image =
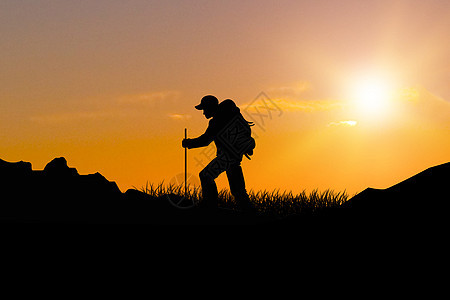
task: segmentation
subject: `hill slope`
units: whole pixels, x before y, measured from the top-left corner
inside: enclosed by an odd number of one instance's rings
[[[245,216],[232,210],[220,210],[213,212],[201,209],[181,210],[174,207],[165,195],[159,197],[151,196],[133,189],[123,194],[114,182],[110,182],[100,174],[79,175],[77,169],[68,167],[65,158],[55,158],[41,171],[33,171],[30,163],[25,162],[11,163],[0,160],[0,222],[58,222],[81,223],[139,223],[162,224],[257,224],[271,222],[278,224],[295,226],[308,223],[319,225],[349,220],[360,220],[377,223],[387,221],[405,221],[424,224],[432,220],[446,220],[450,181],[450,162],[430,168],[384,190],[368,188],[343,204],[338,209],[325,209],[316,214],[293,215],[282,220],[267,216]]]
[[[429,168],[393,186],[386,189],[377,189],[369,188],[360,193],[342,205],[342,207],[350,212],[352,216],[383,218],[383,217],[405,219],[428,219],[442,215],[448,206],[450,198],[449,187],[450,189],[450,162]]]

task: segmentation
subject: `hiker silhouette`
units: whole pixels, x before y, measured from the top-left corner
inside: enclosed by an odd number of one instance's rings
[[[218,192],[215,180],[221,173],[226,172],[231,192],[241,210],[245,212],[254,212],[254,207],[251,203],[245,187],[245,182],[241,164],[244,154],[249,160],[255,146],[255,141],[251,136],[251,127],[254,124],[245,120],[233,100],[229,99],[225,100],[220,103],[216,97],[211,95],[207,95],[202,98],[200,104],[194,107],[198,110],[202,110],[204,115],[207,119],[211,119],[205,133],[196,138],[183,139],[182,143],[182,147],[190,149],[208,146],[213,140],[217,148],[217,152],[216,156],[199,174],[202,190],[203,204],[205,207],[214,209],[218,207]]]

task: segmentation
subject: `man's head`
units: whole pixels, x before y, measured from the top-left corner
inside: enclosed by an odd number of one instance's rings
[[[214,96],[210,95],[206,95],[208,96],[204,96],[201,100],[201,103],[194,107],[198,110],[203,110],[203,113],[207,119],[213,117],[216,113],[218,109],[219,103],[218,99]]]

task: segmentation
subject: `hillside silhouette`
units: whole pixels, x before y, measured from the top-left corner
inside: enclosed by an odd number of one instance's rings
[[[167,196],[153,197],[137,190],[130,189],[122,193],[115,182],[111,182],[99,173],[84,175],[80,175],[76,169],[68,166],[65,158],[61,157],[54,159],[45,166],[44,170],[32,170],[32,165],[28,162],[9,163],[0,159],[0,222],[59,223],[135,223],[168,224],[251,224],[263,222],[266,218],[250,218],[230,210],[220,210],[213,213],[200,209],[196,209],[187,211],[178,209],[171,204]],[[180,196],[170,195],[172,199]]]
[[[342,205],[342,209],[346,216],[373,221],[374,220],[404,221],[411,222],[420,222],[441,219],[447,212],[448,202],[450,199],[449,193],[450,173],[450,161],[427,169],[405,180],[386,189],[380,189],[368,188],[355,196]]]
[[[199,208],[181,210],[173,206],[166,196],[155,197],[134,189],[130,189],[122,193],[115,182],[109,181],[99,173],[84,175],[80,175],[76,168],[69,167],[65,158],[61,157],[50,161],[43,170],[33,170],[30,162],[9,163],[0,159],[0,222],[101,223],[138,223],[161,224],[263,224],[298,225],[312,221],[316,224],[323,221],[328,222],[350,221],[383,222],[391,220],[406,222],[424,222],[431,219],[443,219],[449,198],[448,185],[450,181],[450,162],[430,168],[387,189],[377,189],[369,188],[358,194],[337,208],[320,210],[310,214],[293,215],[282,219],[264,215],[249,216],[232,210],[222,209],[213,212]],[[169,195],[173,198],[181,196]]]

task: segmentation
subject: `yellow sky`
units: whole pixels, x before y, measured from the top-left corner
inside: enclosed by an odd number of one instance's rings
[[[247,116],[258,124],[253,128],[257,143],[253,159],[242,162],[248,188],[291,190],[295,191],[330,188],[355,193],[369,186],[385,188],[430,166],[449,161],[450,145],[450,37],[450,3],[446,1],[299,1],[93,1],[7,1],[0,2],[0,158],[10,161],[24,160],[32,162],[35,169],[41,169],[54,157],[63,156],[83,174],[97,172],[116,182],[122,190],[150,182],[169,181],[184,171],[184,152],[180,145],[185,126],[192,137],[204,132],[208,122],[194,107],[205,94],[215,94],[220,100],[233,98]],[[201,149],[189,150],[189,171],[196,175],[211,157]],[[227,187],[226,176],[220,176],[219,187]]]

